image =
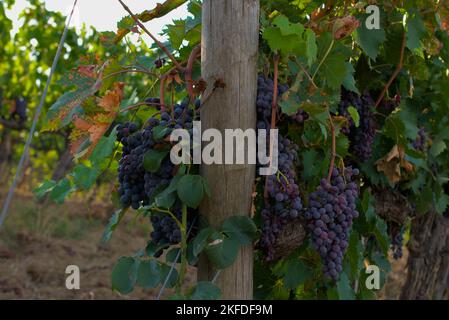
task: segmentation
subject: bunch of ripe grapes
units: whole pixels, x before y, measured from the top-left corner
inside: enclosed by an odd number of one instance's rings
[[[360,96],[354,92],[342,88],[341,99],[338,109],[339,113],[347,118],[349,123],[349,126],[342,129],[342,132],[348,135],[350,140],[350,152],[357,157],[360,162],[365,162],[372,156],[372,146],[376,133],[376,123],[374,113],[374,101],[368,92]],[[349,106],[355,108],[359,114],[360,120],[359,126],[356,126],[348,110]]]
[[[129,122],[118,126],[117,140],[122,144],[122,156],[119,162],[119,190],[120,202],[123,207],[130,206],[136,210],[143,206],[151,205],[154,201],[155,197],[169,185],[176,173],[176,167],[170,160],[168,156],[162,160],[161,164],[156,172],[149,172],[145,170],[143,164],[145,154],[150,150],[159,148],[167,144],[166,139],[174,129],[185,129],[192,133],[194,120],[199,119],[199,101],[195,102],[192,108],[187,100],[172,107],[167,107],[158,114],[148,119],[143,129],[139,129],[135,123]],[[150,219],[153,225],[152,240],[156,245],[175,244],[180,243],[181,237],[180,228],[174,219],[165,213],[153,213]],[[181,219],[182,211],[181,201],[177,200],[169,210],[177,219]],[[150,98],[145,101],[160,110],[159,98]],[[189,209],[189,225],[197,213]],[[160,136],[161,128],[165,129],[162,137]]]
[[[297,182],[296,166],[298,159],[298,155],[299,147],[290,140],[279,135],[278,140],[278,172],[270,176],[266,177],[264,207],[261,212],[262,220],[262,233],[260,241],[261,248],[265,251],[267,260],[273,260],[275,251],[274,247],[278,234],[286,224],[299,217],[302,207],[302,203]],[[267,137],[269,137],[269,130],[271,127],[272,103],[274,88],[274,81],[260,75],[258,78],[258,86],[256,107],[257,109],[257,128],[267,130]],[[278,85],[278,96],[280,96],[288,89],[286,85]],[[261,180],[265,182],[265,177]],[[267,142],[269,146],[269,138]]]
[[[356,181],[356,177],[359,173],[358,169],[354,169],[348,167],[343,170],[334,168],[330,181],[323,179],[317,189],[309,197],[309,206],[304,214],[307,221],[307,226],[311,234],[313,246],[320,254],[323,265],[323,272],[325,277],[333,280],[337,280],[342,270],[342,265],[344,254],[348,246],[349,235],[353,220],[359,216],[356,206],[356,200],[359,194],[359,187]]]

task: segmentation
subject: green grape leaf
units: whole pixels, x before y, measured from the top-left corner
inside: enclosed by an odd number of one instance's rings
[[[121,257],[116,264],[113,269],[112,274],[112,289],[117,291],[123,294],[127,294],[132,292],[136,283],[137,279],[137,272],[139,265],[139,260],[135,259],[131,257]]]
[[[226,219],[222,224],[221,231],[226,234],[229,238],[237,241],[243,245],[251,244],[257,232],[257,228],[254,223],[252,219],[246,216],[233,216]]]
[[[152,257],[153,257],[162,250],[170,246],[167,244],[158,245],[151,241],[150,240],[147,244],[147,245],[145,248],[145,252],[147,256]]]
[[[224,269],[228,267],[233,264],[237,256],[239,248],[239,242],[233,239],[230,239],[225,237],[221,237],[207,244],[204,250],[210,262],[218,269]]]
[[[180,248],[173,248],[169,250],[168,250],[165,256],[165,261],[168,263],[177,263],[179,262],[180,252]]]
[[[381,249],[382,249],[384,254],[387,254],[389,247],[390,242],[389,239],[387,231],[387,226],[385,222],[381,219],[377,218],[376,221],[373,232],[379,244]]]
[[[347,90],[352,91],[358,94],[360,94],[360,93],[356,86],[354,76],[355,70],[353,66],[350,62],[346,62],[345,64],[347,71],[346,70],[346,75],[343,81],[343,85]]]
[[[443,194],[438,197],[438,198],[435,206],[436,210],[439,214],[443,214],[447,208],[449,204],[449,196],[445,194]]]
[[[190,299],[193,300],[216,300],[220,299],[221,294],[221,290],[215,285],[211,282],[205,281],[199,281],[194,288],[192,294],[190,295]]]
[[[154,200],[157,206],[161,208],[167,208],[167,209],[172,207],[176,200],[176,196],[174,192],[164,192],[164,191],[157,195]]]
[[[169,152],[169,150],[161,150],[151,149],[145,153],[143,161],[143,166],[145,170],[154,173],[158,171],[160,167],[162,162]]]
[[[178,279],[178,275],[179,276],[177,271],[176,268],[172,268],[172,267],[166,264],[162,264],[160,265],[161,271],[161,279],[168,279],[167,282],[166,286],[167,288],[171,288],[174,287]],[[169,275],[170,273],[170,277]]]
[[[316,42],[316,38],[315,34],[312,29],[306,29],[305,33],[304,33],[306,44],[306,53],[308,65],[310,67],[316,61],[317,55],[318,50]]]
[[[35,193],[38,199],[39,199],[43,198],[46,194],[52,191],[57,184],[54,180],[45,180],[45,181],[38,186],[38,187],[34,189],[34,193]]]
[[[198,233],[193,242],[193,254],[194,256],[198,256],[200,252],[204,249],[208,242],[209,237],[215,232],[215,230],[209,227],[203,229]]]
[[[438,140],[434,140],[431,147],[428,153],[434,157],[436,157],[439,155],[447,149],[447,145],[446,144],[443,140],[437,139]]]
[[[277,26],[283,36],[293,35],[297,35],[299,36],[303,34],[304,30],[304,26],[299,23],[291,23],[288,19],[288,18],[282,15],[278,15],[273,21],[273,24]]]
[[[371,59],[375,61],[379,53],[381,46],[386,40],[386,36],[384,28],[374,29],[367,29],[365,22],[368,15],[363,15],[359,17],[358,16],[358,20],[362,22],[358,28],[355,33],[355,39],[357,43],[363,50],[367,56]]]
[[[74,180],[75,183],[78,188],[82,190],[89,190],[96,181],[100,173],[100,171],[98,167],[88,167],[80,162],[73,170],[73,173],[72,173]]]
[[[117,137],[117,132],[116,128],[114,128],[108,137],[104,136],[100,139],[98,143],[95,147],[92,153],[89,157],[90,162],[91,161],[94,166],[98,166],[108,158],[112,155],[116,141]]]
[[[179,197],[183,203],[192,208],[197,208],[202,200],[204,196],[205,192],[204,182],[204,178],[198,175],[186,175],[181,177],[177,185],[177,192]]]
[[[347,110],[349,113],[351,117],[354,122],[355,126],[358,128],[360,124],[360,116],[357,110],[353,106],[349,106]]]
[[[102,243],[107,243],[110,239],[114,230],[115,230],[125,214],[127,210],[128,209],[119,209],[114,212],[114,213],[109,220],[109,221],[103,233],[102,239]]]
[[[210,282],[206,281],[199,281],[193,289],[193,291],[189,298],[192,300],[216,300],[220,299],[221,295],[221,290],[217,286]]]
[[[350,284],[348,277],[345,272],[342,272],[339,279],[337,283],[337,289],[338,295],[340,300],[354,300],[355,298],[355,294],[353,289]]]
[[[157,260],[152,259],[147,261],[141,261],[138,267],[137,272],[137,284],[145,289],[154,288],[162,281],[161,274],[161,269],[159,264]]]
[[[295,289],[300,285],[305,283],[313,274],[313,270],[310,269],[305,263],[298,259],[294,259],[286,262],[285,271],[283,278],[284,286],[286,289]]]
[[[50,193],[50,199],[59,204],[62,204],[65,200],[65,199],[73,190],[73,188],[71,182],[66,178],[65,178],[58,182],[58,183],[52,190]]]
[[[170,128],[163,126],[156,126],[155,128],[154,126],[152,133],[153,133],[153,137],[156,141],[161,140],[171,131]]]
[[[343,83],[347,77],[350,72],[346,63],[346,59],[344,55],[340,53],[333,52],[325,59],[320,70],[319,71],[319,75],[325,80],[327,85],[332,89],[338,89]]]
[[[425,26],[421,18],[418,14],[417,14],[412,17],[409,17],[407,20],[406,46],[411,50],[413,50],[417,49],[421,47],[421,39],[425,34],[426,31]]]

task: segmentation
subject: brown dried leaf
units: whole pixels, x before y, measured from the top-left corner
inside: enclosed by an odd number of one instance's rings
[[[394,184],[398,182],[402,179],[403,175],[401,168],[405,169],[406,172],[412,172],[414,168],[412,164],[405,159],[405,152],[403,146],[395,145],[386,156],[376,161],[377,170],[380,172],[383,172],[390,182]]]
[[[346,17],[336,19],[334,23],[333,30],[334,28],[334,38],[337,40],[341,39],[349,35],[359,27],[360,23],[355,17],[351,16],[344,16]]]
[[[123,98],[123,93],[124,83],[115,83],[112,90],[107,91],[105,95],[97,100],[99,106],[103,108],[104,112],[101,112],[87,118],[73,117],[74,129],[71,135],[71,152],[75,157],[80,156],[80,148],[88,139],[89,145],[86,150],[82,150],[82,156],[89,156],[101,138],[108,129],[118,113],[121,101]]]
[[[90,78],[96,78],[97,76],[96,70],[97,66],[95,65],[80,65],[82,66],[78,66],[77,70],[79,74],[83,75]]]
[[[118,83],[114,84],[114,88],[115,89],[107,91],[105,95],[102,98],[98,99],[98,105],[102,107],[106,112],[111,113],[115,113],[119,110],[120,103],[123,98],[123,92],[124,84],[122,83]]]

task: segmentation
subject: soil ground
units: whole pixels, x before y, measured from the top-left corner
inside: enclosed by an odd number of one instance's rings
[[[104,228],[114,208],[100,203],[88,203],[84,201],[69,201],[62,205],[38,203],[31,194],[19,192],[15,197],[3,230],[0,231],[0,300],[9,299],[154,299],[160,289],[144,290],[138,287],[130,294],[125,296],[111,290],[111,271],[119,257],[132,254],[145,247],[150,231],[150,222],[144,218],[133,218],[131,214],[125,217],[120,226],[116,229],[107,245],[102,245],[101,240]],[[405,270],[407,254],[406,249],[404,256],[400,261],[392,261],[393,272],[389,276],[386,286],[379,294],[379,299],[398,299],[406,274]],[[65,270],[68,265],[77,265],[80,269],[81,290],[68,290],[65,286]],[[196,279],[196,272],[192,267],[187,276],[187,285],[191,286]],[[164,296],[172,294],[171,290],[166,290]],[[0,193],[0,204],[4,197]]]
[[[88,204],[71,200],[63,205],[44,205],[37,203],[31,194],[18,193],[15,197],[3,230],[0,231],[0,300],[9,299],[155,299],[159,289],[145,290],[139,288],[125,296],[111,290],[111,271],[118,258],[125,255],[129,256],[145,247],[150,230],[150,225],[146,218],[132,219],[131,215],[125,217],[122,223],[116,230],[107,245],[101,245],[102,233],[114,208],[98,204]],[[80,269],[80,290],[68,290],[65,286],[65,270],[68,265],[77,265]],[[193,283],[196,271],[191,269],[187,277],[189,283]],[[171,290],[166,290],[164,296],[172,294]]]

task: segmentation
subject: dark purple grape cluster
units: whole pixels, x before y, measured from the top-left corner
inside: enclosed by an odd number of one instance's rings
[[[185,129],[189,131],[191,138],[193,131],[193,121],[199,118],[199,103],[195,101],[195,111],[193,108],[189,108],[187,101],[173,106],[173,114],[171,114],[171,108],[167,108],[165,111],[161,112],[160,119],[152,118],[149,119],[146,126],[143,131],[144,143],[145,149],[149,150],[155,146],[157,142],[153,136],[153,131],[155,127],[162,126],[168,129],[165,136],[169,136],[173,129]],[[169,158],[165,158],[162,162],[158,172],[146,172],[144,177],[145,181],[145,191],[149,199],[153,199],[154,195],[170,183],[175,168]]]
[[[288,139],[280,136],[278,138],[278,172],[268,177],[266,185],[268,198],[265,201],[265,205],[261,213],[263,222],[260,243],[261,248],[265,251],[267,260],[272,260],[274,257],[274,246],[277,236],[285,225],[299,216],[302,208],[302,203],[296,178],[296,164],[298,160],[298,156],[299,147]],[[257,129],[267,130],[267,137],[269,137],[269,131],[271,124],[272,101],[274,85],[273,81],[260,75],[258,78],[258,86],[256,107],[257,107]],[[279,97],[289,88],[285,85],[278,85],[278,91]],[[265,177],[261,180],[265,183]],[[269,143],[269,139],[267,139],[267,144]]]
[[[309,199],[309,206],[305,213],[305,217],[307,221],[307,227],[311,235],[313,248],[318,251],[321,257],[323,264],[323,271],[325,278],[337,281],[342,270],[342,265],[344,254],[348,246],[349,235],[353,220],[359,216],[356,206],[356,200],[359,194],[359,187],[356,181],[356,177],[359,173],[358,169],[354,169],[348,167],[342,172],[334,167],[330,183],[325,179],[322,180],[317,190],[310,194]]]
[[[361,96],[353,92],[342,88],[341,99],[338,110],[341,115],[347,118],[350,126],[342,128],[342,132],[348,135],[350,140],[350,151],[362,162],[368,161],[372,154],[372,146],[376,133],[376,123],[373,109],[375,103],[369,93],[366,93]],[[357,110],[360,118],[360,123],[357,128],[348,111],[351,106]]]
[[[274,88],[274,83],[272,79],[266,78],[262,75],[258,75],[257,101],[256,99],[257,117],[258,122],[256,127],[259,129],[269,129],[271,122],[272,104]],[[289,89],[287,85],[278,84],[278,98]]]
[[[399,95],[395,95],[395,97],[391,99],[383,99],[380,104],[378,108],[380,112],[386,115],[388,115],[394,111],[400,104],[401,102],[401,98]]]
[[[147,151],[155,148],[159,145],[166,143],[165,138],[169,136],[174,129],[186,129],[192,133],[194,120],[199,119],[199,113],[200,101],[195,101],[193,108],[189,107],[189,103],[185,101],[172,107],[169,106],[159,114],[148,119],[143,129],[139,130],[136,124],[129,122],[118,126],[117,138],[123,146],[122,157],[119,162],[119,192],[121,205],[125,207],[130,206],[134,209],[138,209],[142,205],[148,205],[153,202],[155,197],[169,185],[175,174],[175,167],[167,155],[156,172],[147,172],[143,166],[143,160]],[[150,218],[153,226],[152,241],[159,245],[180,243],[180,229],[172,217],[163,213],[153,213]],[[182,206],[178,199],[170,210],[179,220],[182,215]],[[159,108],[159,98],[149,98],[146,102]],[[189,218],[197,213],[193,210],[189,209]],[[159,135],[164,132],[163,136]]]
[[[278,173],[270,176],[267,179],[266,190],[268,197],[265,201],[265,205],[261,212],[263,222],[261,239],[260,243],[262,248],[266,251],[267,260],[272,260],[274,257],[274,246],[278,234],[287,223],[299,217],[302,207],[302,203],[298,186],[296,182],[296,174],[295,163],[297,162],[298,146],[285,138],[279,137],[278,150],[279,148],[278,163]]]
[[[167,245],[176,244],[181,242],[181,232],[179,227],[175,220],[170,216],[164,213],[153,213],[150,218],[153,228],[151,235],[152,241],[158,246],[162,246]],[[180,201],[176,201],[176,202],[171,210],[178,220],[182,222],[182,206]],[[194,216],[198,213],[196,211],[188,208],[187,230],[190,230],[194,220]]]
[[[123,207],[131,206],[134,210],[140,207],[142,201],[146,201],[146,196],[144,190],[144,177],[143,158],[146,151],[142,144],[142,137],[136,123],[128,122],[117,126],[117,140],[121,142],[123,146],[122,151],[122,157],[119,161],[118,174],[119,183],[120,185],[118,191],[120,198],[120,202]]]
[[[14,111],[11,116],[19,121],[19,123],[22,123],[26,121],[27,117],[26,112],[28,104],[28,103],[26,99],[21,97],[17,97],[15,100],[15,107]]]
[[[160,100],[161,99],[157,98],[150,97],[145,100],[145,103],[149,106],[157,107],[155,108],[158,110],[160,110],[161,109],[160,104]]]
[[[157,69],[162,68],[166,61],[165,60],[165,59],[160,58],[158,59],[154,62],[154,64]]]
[[[423,152],[425,152],[427,144],[427,135],[425,129],[426,128],[421,127],[418,132],[418,134],[416,138],[412,143],[412,146],[417,150]]]
[[[396,260],[402,258],[403,254],[403,230],[401,230],[392,238],[391,248],[393,252],[393,258]]]
[[[309,117],[308,113],[303,110],[298,110],[294,115],[290,116],[291,119],[296,122],[301,124],[302,123],[308,119]]]

